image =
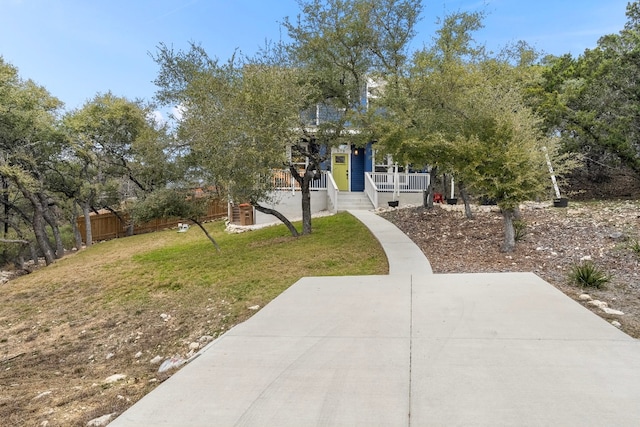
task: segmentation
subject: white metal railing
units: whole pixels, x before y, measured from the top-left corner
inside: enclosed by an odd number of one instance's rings
[[[365,193],[375,208],[378,208],[378,192],[375,184],[372,178],[370,173],[365,173]]]
[[[367,172],[366,175],[369,176],[377,192],[421,192],[427,190],[430,179],[430,175],[426,173],[391,173]]]
[[[272,177],[275,189],[281,191],[290,191],[294,193],[301,190],[300,186],[291,173],[290,170],[283,169],[281,170],[274,170],[273,177]],[[325,190],[327,189],[327,175],[326,171],[322,171],[319,177],[311,181],[310,188],[312,191]],[[304,174],[304,171],[300,172]]]
[[[333,177],[330,173],[326,173],[327,178],[326,180],[327,186],[326,184],[327,193],[329,200],[332,206],[332,212],[335,213],[338,211],[338,194],[339,192],[338,187]]]

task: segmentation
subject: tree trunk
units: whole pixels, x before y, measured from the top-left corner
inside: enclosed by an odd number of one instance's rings
[[[262,213],[272,215],[279,219],[280,221],[284,223],[289,230],[293,237],[298,237],[299,235],[298,231],[288,219],[278,211],[262,206],[256,203],[252,203],[256,210]]]
[[[46,266],[53,263],[55,259],[55,256],[48,240],[45,227],[46,222],[42,213],[39,207],[34,206],[34,211],[32,223],[36,240],[45,259]]]
[[[292,165],[288,166],[292,175],[301,187],[301,194],[302,224],[303,226],[302,235],[312,234],[311,213],[310,181],[312,181],[315,171],[318,169],[314,163],[310,162],[302,176],[300,174],[296,168]]]
[[[40,204],[43,217],[48,225],[50,226],[53,234],[56,248],[55,253],[56,260],[63,257],[65,252],[63,242],[57,221],[50,208],[49,202],[47,198],[44,194],[40,193],[38,195],[38,200]]]
[[[48,222],[51,228],[54,236],[56,246],[55,255],[56,259],[59,259],[63,257],[65,252],[64,246],[62,238],[59,227],[55,222],[53,224]],[[46,216],[45,219],[46,221]]]
[[[85,225],[85,244],[87,248],[92,245],[93,238],[92,235],[92,230],[90,214],[90,206],[88,202],[83,202],[82,205],[83,212]]]
[[[9,229],[10,214],[9,199],[9,184],[6,178],[2,176],[1,180],[2,184],[2,188],[3,194],[2,194],[4,209],[4,236],[5,240],[8,237]],[[3,250],[2,258],[6,260],[7,258],[7,251],[5,247]]]
[[[16,260],[17,264],[17,268],[24,271],[25,269],[25,264],[24,257],[22,253],[21,253],[17,256]]]
[[[430,171],[430,175],[429,184],[427,188],[427,195],[424,201],[424,207],[429,209],[433,208],[433,199],[434,187],[434,183],[437,177],[437,166],[433,166]]]
[[[19,182],[16,183],[20,191],[26,199],[30,202],[33,212],[31,219],[31,226],[33,230],[37,244],[45,259],[46,264],[49,265],[53,263],[55,259],[55,257],[46,232],[46,221],[44,217],[43,207],[40,202],[39,197],[30,191],[23,185]]]
[[[218,252],[222,251],[221,250],[220,247],[213,237],[210,235],[206,229],[199,220],[193,218],[189,218],[190,222],[191,221],[198,226],[212,243]]]
[[[30,255],[35,267],[39,266],[39,258],[36,245],[32,242],[29,245],[29,247]]]
[[[514,220],[520,221],[522,218],[522,213],[518,204],[514,209]]]
[[[302,223],[303,229],[302,234],[307,235],[312,233],[311,210],[310,182],[310,180],[306,172],[305,174],[301,188],[302,206]]]
[[[473,219],[473,214],[470,206],[468,194],[466,190],[466,188],[463,182],[459,182],[458,186],[459,188],[459,192],[464,204],[465,210],[465,214],[467,219]]]
[[[75,246],[78,251],[82,249],[82,236],[79,228],[77,224],[78,215],[77,208],[77,204],[73,203],[72,213],[70,218],[70,222],[72,227],[74,238]]]
[[[504,228],[504,240],[501,249],[502,252],[509,253],[514,251],[515,247],[515,231],[513,223],[514,215],[514,209],[502,209],[503,220]]]

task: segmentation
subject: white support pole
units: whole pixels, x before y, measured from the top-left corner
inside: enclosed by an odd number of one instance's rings
[[[543,151],[544,151],[547,164],[549,171],[556,196],[556,198],[560,199],[561,197],[559,189],[552,165],[549,157],[548,152],[546,147],[543,147]]]
[[[399,197],[399,178],[398,167],[398,163],[396,162],[394,166],[394,185],[393,200],[396,200],[396,197],[400,198]]]
[[[452,175],[451,180],[451,197],[449,198],[453,199],[455,196],[454,187],[455,183],[454,185],[454,179]]]

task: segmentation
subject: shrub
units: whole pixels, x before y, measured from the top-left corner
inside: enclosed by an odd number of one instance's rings
[[[523,240],[526,234],[526,228],[527,226],[525,221],[521,220],[515,220],[513,223],[515,236],[514,234],[514,237],[516,242],[521,241]]]
[[[574,264],[569,274],[569,279],[574,283],[582,287],[593,287],[599,289],[609,282],[611,278],[599,267],[590,261],[585,261],[578,264]]]

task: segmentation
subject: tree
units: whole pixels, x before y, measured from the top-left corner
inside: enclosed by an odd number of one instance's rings
[[[308,103],[309,86],[301,77],[297,69],[275,61],[269,62],[267,57],[241,60],[234,58],[223,64],[210,58],[201,47],[193,44],[188,52],[174,52],[162,44],[155,58],[161,68],[156,84],[160,87],[156,98],[163,103],[173,103],[183,106],[183,116],[179,122],[178,135],[185,152],[185,166],[198,174],[197,178],[201,184],[215,187],[219,194],[227,195],[235,202],[250,202],[260,211],[274,215],[285,223],[294,236],[299,234],[290,221],[278,212],[261,205],[273,196],[274,184],[272,176],[275,169],[281,169],[289,164],[286,155],[287,146],[296,145],[304,132],[300,113]]]
[[[71,141],[70,147],[65,153],[67,162],[59,171],[54,180],[57,190],[76,201],[82,208],[85,220],[87,236],[86,244],[91,246],[92,240],[89,214],[91,210],[106,208],[119,216],[125,200],[143,196],[157,188],[163,188],[167,183],[175,178],[175,167],[169,160],[171,153],[171,142],[166,131],[166,126],[158,125],[152,118],[149,107],[144,106],[139,102],[132,102],[123,97],[118,97],[110,93],[98,94],[79,109],[68,113],[64,119],[65,127]]]
[[[433,46],[417,53],[409,72],[395,92],[384,93],[383,104],[387,110],[380,118],[380,141],[398,158],[417,165],[428,164],[455,175],[459,182],[479,196],[485,196],[497,201],[504,216],[505,235],[502,250],[508,252],[515,248],[513,217],[519,203],[544,194],[549,185],[543,147],[554,153],[553,142],[545,138],[537,117],[525,102],[524,94],[532,76],[525,72],[530,56],[524,45],[517,46],[518,59],[516,66],[509,61],[514,57],[490,58],[481,46],[473,45],[472,32],[482,27],[483,14],[456,13],[445,18]]]
[[[0,57],[0,174],[3,184],[3,195],[5,234],[8,227],[12,227],[17,234],[25,236],[32,233],[36,245],[48,264],[63,256],[64,252],[56,210],[57,202],[55,194],[48,189],[48,172],[57,160],[65,141],[57,126],[61,102],[52,96],[42,87],[29,80],[24,81],[19,77],[17,69],[6,63]],[[11,195],[16,193],[22,196],[20,204],[12,201]],[[47,229],[51,230],[55,241],[54,250],[47,234]],[[22,223],[27,224],[31,229],[28,234],[22,229]]]
[[[385,113],[377,115],[375,120],[376,136],[381,148],[391,154],[397,161],[412,164],[417,167],[430,166],[432,184],[438,172],[451,173],[456,159],[448,152],[447,141],[455,139],[468,118],[466,92],[482,81],[482,76],[472,72],[473,67],[485,59],[484,48],[475,44],[471,34],[482,27],[483,13],[471,13],[456,13],[444,18],[433,44],[416,52],[411,63],[407,64],[397,83],[386,87],[376,106]],[[427,207],[433,207],[433,187],[431,184],[426,202]]]
[[[419,19],[422,6],[419,0],[358,0],[354,1],[338,0],[298,1],[302,12],[295,22],[285,18],[284,25],[292,41],[287,48],[293,65],[304,70],[307,79],[316,89],[311,103],[327,113],[315,123],[306,125],[305,143],[294,147],[299,155],[306,157],[308,166],[302,175],[291,166],[291,172],[303,189],[303,233],[311,233],[311,218],[308,197],[308,182],[316,173],[326,154],[333,148],[343,144],[360,146],[372,141],[371,122],[375,113],[368,108],[367,83],[369,79],[396,84],[403,71],[408,53],[408,45],[415,33],[415,25]]]
[[[637,107],[640,97],[637,84],[640,74],[640,3],[636,1],[627,5],[627,23],[619,33],[602,36],[596,48],[588,50],[575,59],[568,55],[548,58],[535,102],[539,112],[544,115],[547,131],[561,135],[564,151],[581,154],[584,162],[582,169],[590,180],[596,182],[607,181],[614,171],[629,171],[636,179],[640,179],[640,146],[639,142],[640,114]]]

